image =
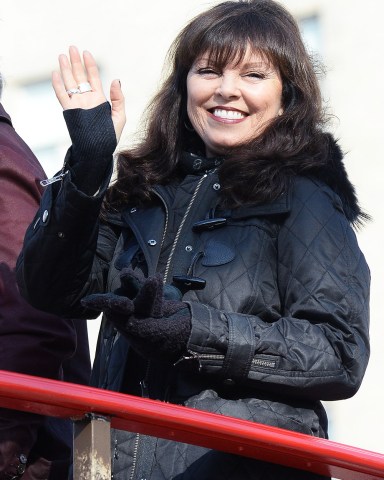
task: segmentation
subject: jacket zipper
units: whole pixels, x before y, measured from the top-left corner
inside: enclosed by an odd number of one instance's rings
[[[207,174],[204,174],[198,183],[190,201],[187,208],[179,227],[174,240],[173,244],[166,266],[164,276],[164,284],[166,283],[171,261],[179,238],[184,224],[192,206],[194,202],[198,192],[203,182],[207,176]],[[140,435],[138,432],[135,439],[132,466],[132,472],[130,476],[129,480],[133,480],[136,466],[137,462],[137,458]],[[166,204],[161,196],[158,192],[154,191],[155,194],[160,198],[163,203],[165,207],[166,217],[164,231],[161,243],[160,251],[162,249],[166,234],[168,225],[169,217],[168,209]],[[147,387],[147,383],[146,381],[148,376],[149,362],[145,379],[140,382],[142,390],[142,395],[148,393]]]
[[[137,461],[137,457],[139,445],[140,437],[140,433],[136,433],[133,452],[132,468],[132,472],[128,480],[132,480],[134,477]],[[141,394],[142,398],[149,398],[148,383],[149,370],[150,366],[150,362],[148,360],[147,365],[146,372],[144,378],[140,382]]]
[[[68,169],[67,171],[63,172],[58,175],[52,177],[48,179],[41,180],[40,183],[41,186],[45,187],[58,181],[62,180],[64,176],[68,173]]]
[[[108,388],[109,377],[108,373],[108,369],[111,355],[116,339],[117,334],[117,330],[115,329],[110,338],[109,342],[109,346],[105,359],[105,366],[106,364],[104,375],[105,379],[103,383],[101,388],[105,389]]]
[[[137,457],[138,447],[140,435],[141,434],[137,433],[135,439],[133,456],[132,465],[132,470],[129,480],[133,480],[135,472],[137,461]]]
[[[164,277],[164,285],[167,281],[169,272],[172,259],[183,227],[186,220],[194,202],[203,182],[207,178],[208,174],[204,174],[199,181],[188,205],[184,215],[177,231],[167,263],[165,268]]]
[[[45,179],[40,181],[40,185],[44,187],[45,187],[58,181],[63,180],[64,176],[68,174],[69,172],[69,170],[65,168],[67,168],[67,164],[68,162],[66,158],[63,164],[63,166],[59,174],[50,178]]]
[[[161,242],[160,251],[161,252],[164,242],[168,226],[169,219],[169,215],[168,208],[166,203],[160,194],[155,190],[152,191],[156,194],[155,195],[159,197],[163,204],[165,209],[165,223],[164,230]]]
[[[185,360],[192,360],[192,359],[200,361],[201,360],[212,360],[223,361],[226,356],[219,354],[198,354],[194,352],[189,352],[191,356],[184,356],[179,359],[174,365],[181,362]],[[276,360],[270,360],[254,358],[251,363],[253,367],[254,366],[264,367],[271,368],[276,368]]]

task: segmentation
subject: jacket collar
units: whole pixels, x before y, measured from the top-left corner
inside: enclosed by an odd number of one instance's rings
[[[205,156],[185,151],[182,155],[179,164],[180,168],[184,174],[197,174],[204,173],[208,171],[213,170],[217,168],[222,164],[224,160],[222,157],[218,157],[206,158]]]
[[[326,153],[325,160],[317,165],[315,163],[306,173],[307,176],[317,179],[328,185],[339,197],[342,203],[344,212],[348,220],[356,226],[361,225],[365,220],[369,220],[370,216],[363,211],[360,206],[358,200],[354,186],[349,179],[343,160],[344,155],[340,147],[334,138],[329,133],[325,137]]]
[[[5,122],[12,126],[12,123],[11,118],[5,110],[2,104],[0,102],[0,120],[1,122]]]
[[[235,220],[244,219],[250,217],[259,216],[280,215],[289,213],[291,209],[291,188],[273,201],[262,204],[240,206],[233,209],[223,210],[219,208],[215,211],[216,215],[228,218],[229,217]]]

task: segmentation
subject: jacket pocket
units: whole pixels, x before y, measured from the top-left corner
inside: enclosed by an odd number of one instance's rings
[[[315,405],[311,402],[283,403],[271,397],[260,395],[259,398],[245,398],[233,399],[220,397],[214,390],[205,390],[200,393],[190,398],[185,402],[185,406],[240,419],[285,429],[313,436],[322,437],[326,437],[326,418],[324,410],[320,403]]]

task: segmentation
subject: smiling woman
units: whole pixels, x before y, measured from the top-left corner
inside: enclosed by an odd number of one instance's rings
[[[118,82],[114,81],[110,88],[111,106],[105,99],[96,63],[88,51],[81,56],[75,47],[59,58],[60,71],[54,73],[53,84],[65,116],[72,141],[61,176],[48,186],[37,215],[28,231],[18,265],[20,289],[35,306],[69,317],[103,317],[93,372],[95,386],[227,415],[327,438],[327,417],[321,401],[348,398],[358,391],[369,359],[369,270],[352,228],[366,219],[347,176],[338,144],[326,131],[317,76],[293,18],[281,5],[271,0],[243,0],[222,2],[194,18],[178,35],[169,51],[170,72],[148,109],[146,128],[135,147],[117,154],[117,179],[109,185],[115,146],[125,122],[124,99]],[[213,450],[116,430],[113,435],[113,475],[116,480],[130,479],[288,480],[319,479],[316,475]],[[91,86],[84,93],[78,86],[86,81]]]
[[[224,66],[216,65],[208,53],[195,61],[187,77],[187,110],[189,119],[196,132],[204,143],[206,156],[225,155],[231,147],[244,144],[260,135],[269,123],[277,116],[283,114],[282,101],[282,82],[279,71],[257,52],[252,53],[252,47],[248,46],[241,58]]]

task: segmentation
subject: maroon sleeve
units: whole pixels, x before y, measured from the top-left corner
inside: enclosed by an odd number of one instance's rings
[[[26,229],[33,219],[39,204],[41,193],[40,180],[46,178],[44,171],[33,153],[13,128],[9,117],[0,104],[0,369],[61,380],[63,372],[63,363],[73,356],[76,348],[76,334],[73,320],[60,318],[33,308],[20,296],[13,271],[21,249]],[[23,468],[22,459],[27,457],[37,438],[39,428],[42,424],[44,418],[29,412],[22,412],[0,408],[0,479],[3,475],[14,474],[18,468]]]
[[[26,229],[31,222],[37,210],[41,193],[39,181],[45,178],[45,173],[33,153],[25,143],[17,134],[10,124],[6,122],[0,122],[0,261],[7,263],[10,267],[14,268],[23,240]]]

